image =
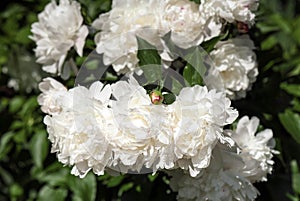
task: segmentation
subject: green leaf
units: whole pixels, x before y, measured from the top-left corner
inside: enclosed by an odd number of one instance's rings
[[[300,74],[300,62],[295,66],[297,67],[294,67],[292,71],[288,73],[288,76],[292,77],[293,76],[299,76]]]
[[[68,182],[69,187],[73,193],[72,200],[75,201],[94,201],[96,197],[97,186],[96,181],[95,175],[91,173],[88,174],[84,177],[86,178],[81,179],[72,175],[69,175]]]
[[[292,185],[294,192],[300,194],[300,177],[299,168],[296,160],[292,160],[294,161],[291,161],[292,178]]]
[[[300,101],[296,98],[291,102],[293,106],[293,110],[299,112],[300,112]]]
[[[290,33],[292,32],[292,28],[290,22],[281,15],[279,13],[275,13],[277,14],[274,14],[270,16],[270,20],[278,26],[282,31],[286,33]]]
[[[203,80],[200,74],[189,64],[184,68],[183,75],[183,76],[188,83],[188,85],[192,86],[197,85],[201,85],[203,84]]]
[[[261,49],[264,50],[269,50],[273,48],[278,42],[278,39],[273,35],[270,36],[261,43]]]
[[[137,36],[138,47],[138,51],[137,55],[139,60],[139,66],[149,65],[150,64],[154,64],[161,65],[161,59],[159,54],[155,47],[151,44],[149,43],[145,40]]]
[[[124,192],[128,191],[133,188],[134,184],[133,182],[128,182],[130,183],[127,183],[121,186],[118,192],[118,196],[121,197],[122,196]]]
[[[180,93],[180,92],[183,87],[183,85],[177,80],[173,78],[172,79],[172,93],[176,94],[176,95]]]
[[[11,200],[15,200],[14,199],[19,197],[23,195],[24,191],[23,189],[19,184],[15,183],[12,185],[11,185],[9,189],[10,193]]]
[[[188,50],[186,54],[184,55],[183,59],[187,61],[191,68],[194,68],[195,72],[196,72],[203,78],[205,75],[207,68],[205,64],[205,59],[204,59],[207,55],[207,54],[203,49],[199,49],[202,47],[196,47]],[[188,78],[187,72],[186,75]]]
[[[36,133],[35,134],[31,140],[30,143],[30,153],[31,153],[34,164],[38,167],[42,167],[43,166],[43,162],[47,156],[48,154],[48,150],[49,146],[46,132],[45,131],[41,131]]]
[[[163,94],[164,99],[163,102],[163,103],[168,105],[173,103],[176,99],[176,96],[175,95],[171,93],[166,93],[168,94]]]
[[[91,60],[85,63],[85,67],[89,70],[96,70],[99,66],[99,60],[95,59],[93,60]]]
[[[300,144],[300,115],[293,112],[289,109],[286,109],[284,113],[279,114],[279,118],[281,123],[290,135],[293,137],[296,142]]]
[[[280,85],[281,89],[282,89],[286,91],[288,93],[295,96],[300,97],[300,84],[293,84],[283,83]]]
[[[145,84],[150,84],[154,83],[158,84],[162,83],[162,66],[160,65],[148,64],[150,65],[145,65],[140,67],[143,71],[143,73],[146,79],[147,79],[147,83]]]
[[[5,134],[1,137],[0,146],[0,160],[7,155],[7,154],[11,149],[13,145],[11,144],[9,144],[11,140],[14,136],[14,133],[13,132],[9,132]]]
[[[214,49],[216,44],[221,40],[225,39],[228,35],[229,34],[229,30],[227,30],[226,33],[222,34],[219,36],[213,38],[207,41],[205,41],[202,43],[201,44],[201,48],[202,46],[205,51],[206,49],[206,52],[210,52]]]
[[[67,186],[68,180],[68,176],[70,175],[70,171],[69,168],[63,168],[62,165],[63,164],[55,163],[51,165],[53,166],[47,167],[47,169],[46,170],[38,169],[33,169],[32,174],[32,176],[36,179],[41,182],[44,182],[53,187],[63,187]],[[53,167],[57,165],[60,165],[57,167]],[[51,169],[54,168],[53,170]]]
[[[299,201],[299,198],[288,193],[287,192],[287,197],[292,201]]]
[[[24,104],[25,101],[23,97],[19,96],[15,96],[17,97],[14,97],[11,101],[9,105],[9,110],[11,113],[15,113],[21,109]]]
[[[30,35],[30,27],[28,26],[25,27],[19,30],[18,31],[16,34],[16,42],[17,42],[23,45],[27,45],[32,42],[29,38],[28,36]]]
[[[115,187],[121,184],[125,177],[126,176],[121,175],[119,176],[112,176],[107,180],[102,183],[104,184],[109,188]]]
[[[38,196],[37,201],[64,201],[67,196],[67,192],[68,193],[66,189],[61,189],[63,188],[57,189],[53,189],[52,187],[48,186],[44,186],[39,192]]]
[[[147,84],[153,83],[158,82],[156,81],[162,82],[162,72],[161,59],[156,48],[145,40],[137,36],[138,48],[138,54],[137,54],[139,61],[139,65],[142,70],[144,75],[147,80]]]
[[[23,116],[28,116],[26,115],[30,114],[38,108],[37,98],[35,96],[30,98],[29,98],[22,107],[21,112],[20,110],[20,115]]]
[[[148,178],[150,182],[154,182],[157,177],[158,177],[159,173],[154,174],[156,175],[148,174]]]

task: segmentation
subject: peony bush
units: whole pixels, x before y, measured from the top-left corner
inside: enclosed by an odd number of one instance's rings
[[[2,73],[6,78],[0,110],[9,114],[9,118],[3,120],[8,126],[1,128],[0,161],[4,165],[0,169],[0,184],[5,186],[0,198],[14,200],[211,200],[298,200],[300,194],[297,146],[300,130],[298,82],[298,37],[290,30],[297,30],[297,20],[292,24],[281,15],[276,14],[277,8],[268,9],[266,1],[172,0],[157,1],[131,0],[100,0],[93,2],[62,0],[46,2],[36,11],[29,11],[28,24],[23,43],[25,48],[16,51],[17,58],[2,62]],[[29,72],[23,73],[12,73],[11,64],[24,65]],[[277,191],[278,182],[282,182],[285,193]],[[286,14],[299,4],[290,2]],[[28,173],[21,176],[20,171],[23,166]],[[4,47],[13,48],[7,42]],[[26,95],[15,95],[24,91]]]

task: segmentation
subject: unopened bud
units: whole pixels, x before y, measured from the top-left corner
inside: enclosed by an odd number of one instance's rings
[[[152,90],[154,91],[150,92],[150,96],[149,94],[152,103],[156,105],[162,104],[162,103],[164,99],[164,98],[161,92],[156,90]]]
[[[241,22],[237,22],[237,28],[240,34],[241,33],[248,33],[249,31],[249,25],[245,23]]]

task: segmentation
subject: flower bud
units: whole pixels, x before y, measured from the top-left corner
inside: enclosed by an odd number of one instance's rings
[[[164,98],[161,92],[156,90],[152,90],[154,91],[151,91],[149,97],[150,95],[151,101],[152,103],[156,105],[162,104],[162,103],[164,99]]]
[[[243,33],[244,34],[249,32],[249,25],[245,23],[241,22],[237,22],[237,28],[239,32],[239,33]]]

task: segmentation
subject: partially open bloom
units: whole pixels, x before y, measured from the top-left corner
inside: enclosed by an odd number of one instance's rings
[[[162,10],[160,24],[160,29],[161,34],[165,34],[171,31],[171,38],[174,43],[179,46],[183,48],[187,48],[198,45],[202,42],[218,35],[221,33],[222,24],[218,23],[212,18],[209,16],[203,15],[204,13],[199,12],[199,5],[191,1],[187,0],[166,0],[161,9]]]
[[[256,11],[258,7],[258,1],[256,0],[201,0],[200,8],[200,12],[203,12],[207,14],[205,15],[216,16],[227,21],[227,22],[232,23],[236,21],[243,22],[249,24],[253,24],[255,16],[254,11]]]
[[[44,79],[43,80],[39,85],[39,89],[40,89],[42,93],[38,97],[38,102],[40,106],[41,104],[41,110],[45,113],[49,114],[53,114],[60,113],[61,109],[62,109],[60,105],[59,104],[58,98],[62,96],[64,96],[67,91],[66,87],[61,84],[61,83],[57,81],[52,78],[49,77]]]
[[[275,141],[274,143],[272,130],[268,129],[256,133],[259,125],[259,119],[256,117],[249,118],[248,116],[244,116],[238,122],[236,130],[233,131],[229,130],[226,131],[232,138],[235,142],[239,150],[238,154],[244,162],[244,168],[241,173],[246,177],[252,182],[261,181],[267,181],[267,174],[270,174],[272,172],[274,161],[272,160],[273,154],[279,153],[273,149]]]
[[[169,122],[174,138],[174,150],[175,154],[178,159],[177,164],[180,168],[189,170],[191,175],[195,176],[199,173],[201,169],[208,167],[210,161],[213,148],[218,141],[232,145],[233,141],[229,138],[222,135],[222,127],[231,123],[238,117],[238,112],[231,107],[230,106],[230,99],[226,98],[224,93],[218,92],[214,90],[208,91],[207,87],[195,86],[191,87],[183,88],[173,104],[169,106],[173,109],[169,116]]]
[[[166,132],[165,125],[163,125],[166,120],[167,115],[163,105],[154,105],[146,91],[132,76],[128,81],[120,81],[112,85],[112,95],[116,100],[112,102],[111,108],[112,107],[114,118],[114,130],[109,130],[106,137],[114,147],[114,159],[120,161],[115,165],[119,167],[122,172],[127,172],[128,170],[140,172],[142,167],[147,166],[147,168],[152,168],[156,171],[153,167],[153,163],[159,161],[158,154],[160,148],[158,145],[157,136]]]
[[[105,119],[109,113],[108,105],[111,92],[109,84],[103,88],[103,84],[99,82],[94,82],[89,89],[81,86],[69,90],[62,96],[57,99],[61,108],[60,112],[49,115],[44,118],[44,122],[47,126],[47,129],[52,146],[51,152],[57,153],[58,160],[63,164],[73,166],[72,173],[81,177],[84,177],[88,171],[92,169],[94,173],[100,175],[104,174],[105,167],[109,164],[112,159],[110,144],[107,142],[103,133],[103,129],[106,125],[101,123],[100,119]]]
[[[226,158],[230,161],[225,161],[227,159],[222,158],[222,153],[216,154],[219,150],[216,146],[212,159],[211,164],[207,168],[202,170],[196,177],[192,177],[186,172],[178,170],[170,171],[166,172],[172,176],[170,183],[172,190],[178,192],[177,200],[184,201],[196,201],[200,200],[215,201],[253,201],[257,196],[259,192],[256,189],[247,178],[244,177],[237,172],[235,167],[231,168],[226,167],[222,162],[232,163],[236,163],[232,157]]]
[[[80,6],[78,2],[70,0],[60,0],[59,5],[53,0],[44,8],[46,9],[37,16],[39,21],[32,24],[31,31],[33,34],[30,38],[35,41],[37,45],[35,52],[37,58],[37,62],[43,64],[43,70],[47,72],[55,74],[56,73],[60,74],[62,70],[62,66],[65,59],[69,50],[74,47],[79,55],[82,56],[83,47],[85,43],[85,39],[88,34],[88,30],[86,26],[82,25],[83,19],[81,15]]]
[[[256,56],[253,50],[254,46],[253,42],[248,35],[244,35],[239,37],[227,40],[228,41],[221,41],[217,43],[214,50],[210,54],[214,63],[215,67],[219,72],[222,80],[216,80],[216,82],[223,82],[227,95],[231,99],[237,99],[246,97],[246,92],[251,89],[252,85],[255,81],[258,74]]]
[[[134,70],[138,62],[137,54],[138,46],[136,36],[139,36],[151,43],[155,44],[159,42],[157,31],[159,20],[159,15],[160,1],[156,0],[113,0],[112,9],[107,13],[101,14],[93,23],[93,27],[100,31],[95,37],[95,42],[97,46],[96,52],[100,54],[103,53],[103,60],[105,65],[112,65],[115,71],[119,73],[124,73]]]

